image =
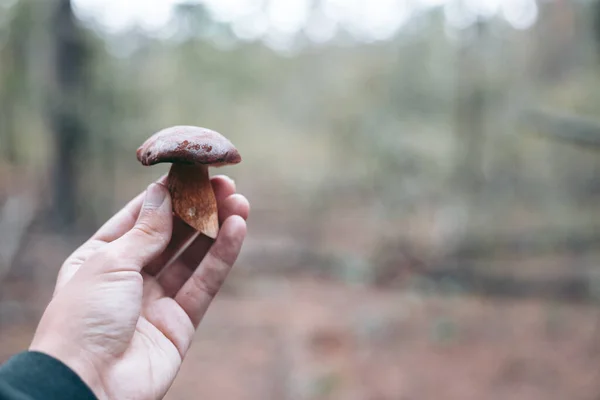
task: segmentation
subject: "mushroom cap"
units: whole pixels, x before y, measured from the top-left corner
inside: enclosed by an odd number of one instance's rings
[[[238,151],[230,141],[217,132],[204,128],[192,126],[174,126],[160,131],[151,136],[137,151],[137,158],[143,165],[148,166],[160,163],[202,164],[215,167],[240,163],[241,157]]]

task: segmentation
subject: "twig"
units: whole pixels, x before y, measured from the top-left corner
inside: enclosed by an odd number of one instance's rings
[[[548,138],[554,140],[580,146],[597,151],[600,147],[600,121],[575,115],[567,115],[556,111],[546,110],[527,110],[522,113],[520,120],[524,127],[530,127],[535,129],[537,134]]]
[[[164,270],[165,270],[181,256],[192,244],[196,239],[200,236],[201,232],[197,231],[178,249],[178,250],[170,259],[166,264],[163,269]]]

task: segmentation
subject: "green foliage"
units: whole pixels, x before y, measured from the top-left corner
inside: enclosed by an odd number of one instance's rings
[[[484,22],[484,29],[450,30],[440,8],[416,13],[393,40],[365,44],[346,40],[317,45],[300,37],[298,50],[282,54],[259,42],[237,41],[229,24],[215,20],[202,5],[188,3],[179,5],[166,31],[170,37],[159,37],[137,29],[113,34],[83,23],[88,54],[81,104],[90,133],[84,157],[89,168],[81,168],[81,181],[95,203],[92,208],[100,219],[112,210],[118,185],[156,172],[139,168],[133,155],[140,142],[154,131],[173,124],[195,124],[220,130],[237,143],[245,156],[246,168],[231,171],[254,181],[267,174],[277,181],[276,186],[296,191],[297,200],[333,196],[345,187],[359,204],[372,203],[379,218],[403,219],[425,203],[441,205],[458,201],[468,205],[474,229],[488,226],[502,215],[530,204],[549,204],[536,218],[544,221],[546,212],[577,213],[576,206],[595,201],[597,191],[583,190],[594,185],[597,157],[581,157],[559,145],[531,139],[516,122],[523,109],[549,106],[579,114],[596,115],[600,106],[596,60],[586,52],[595,42],[592,29],[553,30],[553,6],[540,4],[542,20],[529,31],[515,31],[498,18]],[[14,161],[26,165],[42,165],[51,158],[52,146],[29,146],[33,143],[47,143],[48,134],[44,112],[48,82],[47,25],[41,22],[46,14],[41,2],[22,0],[9,7],[0,20],[0,112],[2,116],[2,152],[13,154]],[[592,26],[583,5],[569,5],[575,11],[572,26]],[[557,53],[574,56],[571,62],[555,63]],[[266,167],[263,160],[270,159],[278,168]]]

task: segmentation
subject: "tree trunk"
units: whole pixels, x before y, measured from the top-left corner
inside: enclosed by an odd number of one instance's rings
[[[482,185],[482,165],[483,153],[486,130],[486,107],[487,95],[485,87],[485,68],[481,53],[487,29],[486,22],[480,21],[473,27],[475,31],[474,38],[468,38],[466,34],[458,54],[457,74],[457,97],[455,113],[455,119],[458,149],[457,153],[456,178],[457,187],[461,190],[469,205],[475,204]]]
[[[51,33],[53,45],[54,67],[52,95],[49,102],[49,117],[54,144],[55,155],[53,173],[53,228],[61,230],[71,230],[75,224],[77,219],[78,191],[77,186],[79,156],[84,149],[88,133],[86,125],[81,113],[83,96],[85,64],[87,57],[87,50],[82,32],[79,27],[74,16],[70,0],[57,0],[51,22]]]

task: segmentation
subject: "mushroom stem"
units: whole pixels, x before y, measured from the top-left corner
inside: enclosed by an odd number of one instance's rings
[[[219,229],[217,203],[211,183],[207,166],[192,164],[173,163],[170,170],[168,178],[168,187],[172,198],[173,210],[176,215],[186,223],[201,233],[215,240]]]

